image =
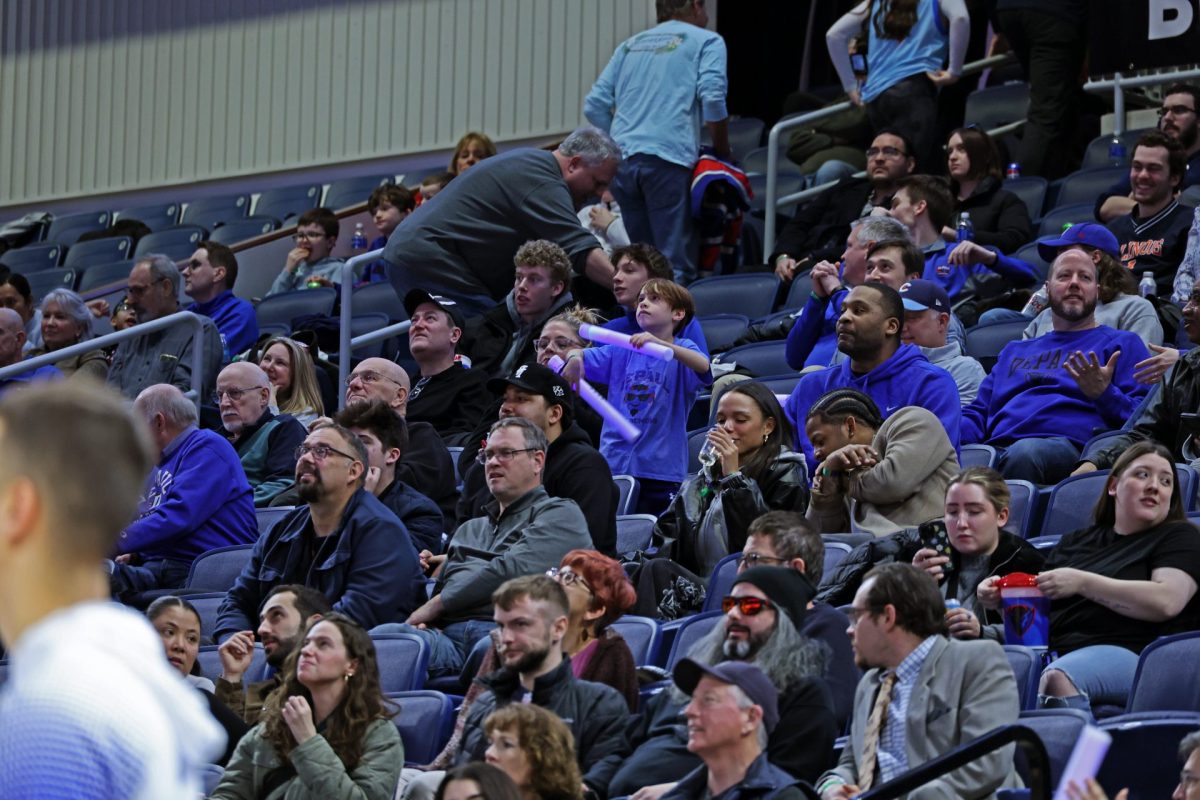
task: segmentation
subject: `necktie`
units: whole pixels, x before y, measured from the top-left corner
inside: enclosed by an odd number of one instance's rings
[[[890,670],[883,678],[867,726],[863,742],[863,756],[858,772],[858,785],[861,791],[865,792],[871,788],[874,782],[877,763],[877,752],[879,741],[883,728],[886,723],[887,712],[896,678],[896,673]]]

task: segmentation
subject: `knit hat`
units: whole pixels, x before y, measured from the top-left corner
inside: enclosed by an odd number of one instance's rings
[[[796,629],[800,630],[806,615],[808,604],[816,594],[815,588],[807,577],[791,567],[777,566],[759,566],[749,569],[737,576],[734,586],[740,583],[750,583],[763,591],[767,598],[787,613]]]

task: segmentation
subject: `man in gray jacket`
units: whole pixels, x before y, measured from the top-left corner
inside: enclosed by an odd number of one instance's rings
[[[431,645],[430,675],[457,674],[473,645],[493,627],[492,593],[507,579],[543,572],[558,565],[565,554],[575,548],[593,548],[586,521],[575,501],[550,497],[541,484],[548,441],[540,428],[526,419],[514,417],[499,420],[491,429],[486,445],[479,455],[493,501],[485,505],[485,515],[466,522],[457,529],[445,555],[430,559],[437,567],[437,582],[433,597],[409,616],[407,624],[398,629],[422,635]]]

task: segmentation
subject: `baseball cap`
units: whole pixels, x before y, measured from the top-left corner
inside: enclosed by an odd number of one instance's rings
[[[438,295],[431,294],[421,289],[413,289],[408,292],[404,299],[404,307],[410,318],[419,306],[425,303],[431,303],[437,306],[448,314],[456,327],[462,329],[466,327],[465,319],[460,308],[454,300]]]
[[[769,735],[779,722],[778,699],[778,690],[762,670],[754,664],[742,661],[725,661],[710,667],[690,658],[684,658],[675,666],[673,678],[677,687],[690,696],[704,674],[723,683],[736,686],[744,692],[751,701],[762,708],[764,726]]]
[[[1060,234],[1038,240],[1038,253],[1046,262],[1053,262],[1057,255],[1058,248],[1076,245],[1086,245],[1100,250],[1115,258],[1120,258],[1120,247],[1116,236],[1105,226],[1095,223],[1079,223],[1072,225]]]
[[[951,307],[950,300],[945,290],[939,285],[931,281],[920,279],[916,279],[903,284],[899,290],[905,311],[918,311],[933,310],[939,313],[951,313]]]
[[[488,381],[487,387],[493,394],[502,395],[506,387],[511,385],[523,390],[542,396],[551,404],[557,404],[562,406],[568,418],[573,410],[573,394],[567,381],[548,367],[534,363],[519,366],[509,377],[492,379]]]

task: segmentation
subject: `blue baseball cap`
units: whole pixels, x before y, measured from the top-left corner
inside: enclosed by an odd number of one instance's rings
[[[684,658],[676,665],[673,678],[677,687],[690,696],[703,675],[707,675],[722,683],[736,686],[744,692],[751,701],[762,708],[764,727],[769,735],[779,722],[778,699],[778,689],[760,668],[753,664],[741,661],[727,661],[711,666],[706,665],[689,658]]]
[[[950,300],[945,290],[937,283],[922,279],[916,279],[903,284],[899,291],[906,311],[918,312],[928,310],[933,310],[939,313],[951,313],[951,307]]]
[[[1120,245],[1115,235],[1106,227],[1097,223],[1078,223],[1070,226],[1058,236],[1051,236],[1038,240],[1038,253],[1046,262],[1053,262],[1057,255],[1059,248],[1077,245],[1084,245],[1101,250],[1114,258],[1120,259]]]

